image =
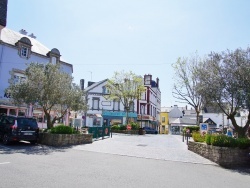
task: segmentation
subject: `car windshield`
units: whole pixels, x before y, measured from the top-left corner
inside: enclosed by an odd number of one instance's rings
[[[31,118],[19,118],[17,119],[18,127],[22,128],[21,127],[29,126],[35,128],[39,127],[38,126],[36,120]]]

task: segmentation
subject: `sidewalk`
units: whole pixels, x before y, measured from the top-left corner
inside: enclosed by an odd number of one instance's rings
[[[182,142],[182,137],[179,135],[129,135],[114,133],[112,138],[108,138],[103,140],[94,141],[92,144],[75,146],[73,149],[96,152],[111,154],[128,156],[142,158],[147,158],[159,160],[164,160],[184,162],[193,163],[205,164],[216,165],[216,164],[207,159],[204,158],[188,150],[186,142]]]

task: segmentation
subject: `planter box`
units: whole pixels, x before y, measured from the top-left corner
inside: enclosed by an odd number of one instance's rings
[[[209,145],[205,143],[201,143],[197,142],[189,141],[188,146],[188,150],[192,151],[220,165],[220,166],[227,167],[246,166],[250,165],[250,148],[246,149],[233,148],[225,147],[220,147]]]
[[[67,146],[72,145],[85,144],[92,143],[92,134],[59,134],[43,133],[39,133],[39,138],[38,143],[51,146],[57,146],[55,147],[62,146]]]
[[[129,134],[133,134],[138,135],[139,134],[139,130],[112,130],[112,133],[118,133]],[[145,135],[145,130],[143,130],[143,135]]]

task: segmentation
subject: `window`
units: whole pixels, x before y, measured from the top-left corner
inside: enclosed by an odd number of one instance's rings
[[[165,123],[165,117],[162,117],[162,123]]]
[[[117,110],[118,112],[120,103],[118,100],[114,100],[113,103],[113,110]]]
[[[92,101],[92,109],[95,110],[99,110],[99,100],[101,99],[97,98],[93,98]]]
[[[28,51],[29,49],[27,47],[23,46],[21,48],[21,57],[26,57],[27,59],[28,55]]]
[[[22,38],[15,43],[15,44],[18,48],[18,55],[23,58],[27,58],[28,59],[30,57],[31,53],[31,49],[32,45],[30,39],[26,37],[22,37]]]
[[[24,74],[18,73],[14,73],[14,77],[13,75],[14,80],[14,84],[18,84],[22,83],[26,80],[26,76]]]
[[[102,89],[102,93],[104,94],[108,94],[109,92],[108,88],[105,86],[103,86]]]
[[[57,62],[57,58],[55,57],[51,57],[51,62],[52,64],[56,64]]]
[[[129,111],[134,111],[134,102],[132,100],[129,104]]]

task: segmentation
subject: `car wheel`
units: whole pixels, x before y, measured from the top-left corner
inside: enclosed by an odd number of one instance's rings
[[[3,139],[3,143],[4,145],[8,145],[10,143],[9,138],[10,137],[6,134],[4,134]]]

